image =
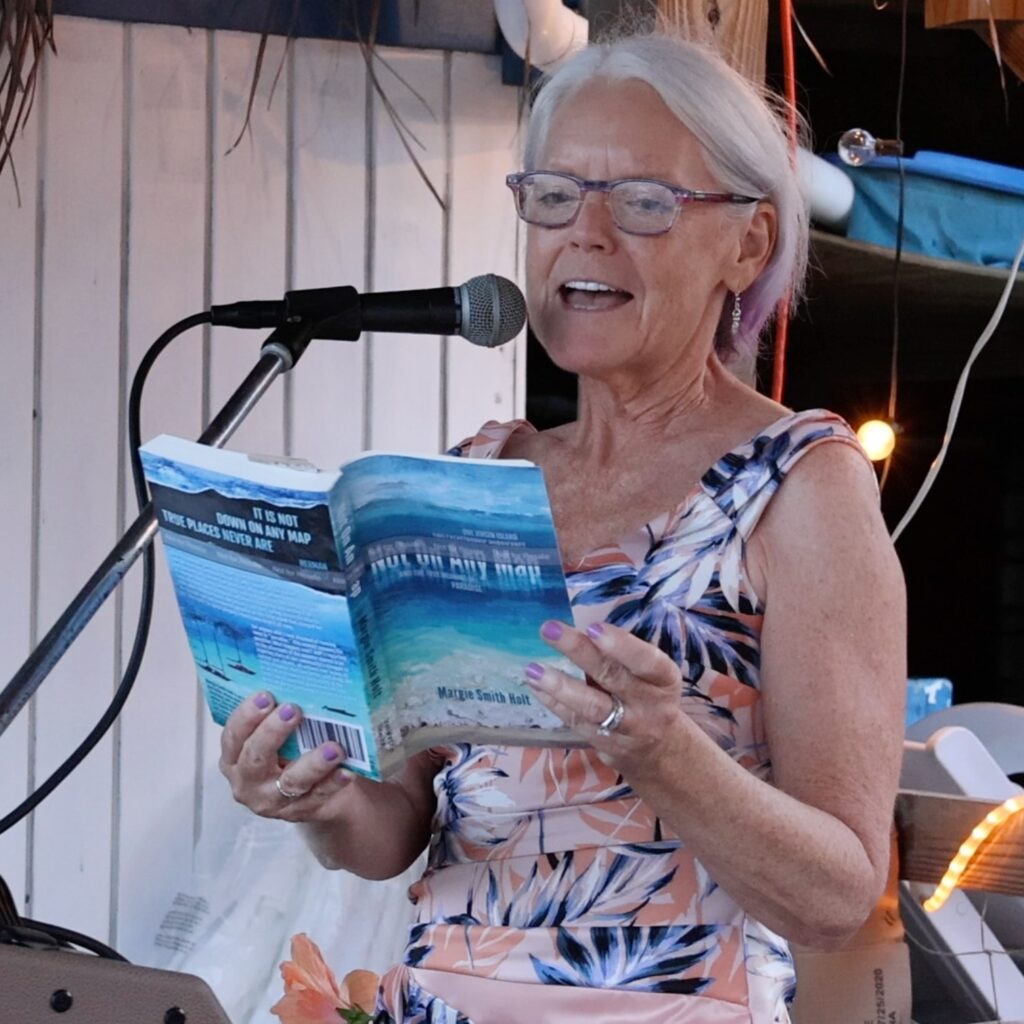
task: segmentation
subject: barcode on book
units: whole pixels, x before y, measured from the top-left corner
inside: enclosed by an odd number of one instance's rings
[[[326,742],[334,742],[341,745],[348,755],[343,764],[367,769],[371,767],[368,758],[362,729],[328,720],[304,717],[299,725],[298,740],[300,751],[304,753]]]

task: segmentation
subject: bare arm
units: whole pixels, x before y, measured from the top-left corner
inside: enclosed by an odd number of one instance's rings
[[[243,703],[230,717],[222,733],[221,770],[231,784],[235,799],[259,815],[298,823],[317,859],[327,868],[344,869],[368,879],[386,879],[401,873],[414,862],[428,843],[435,800],[432,784],[435,767],[426,752],[410,758],[397,776],[385,783],[373,782],[338,768],[343,753],[337,744],[326,743],[281,768],[276,752],[298,725],[300,714],[293,705],[276,706],[268,694],[258,694]],[[280,792],[299,794],[290,800]]]
[[[555,644],[610,693],[617,694],[627,709],[619,730],[606,738],[594,735],[593,744],[604,760],[622,772],[637,792],[686,843],[711,874],[749,913],[783,936],[808,946],[829,947],[841,943],[859,927],[883,891],[888,863],[890,829],[902,747],[905,682],[904,639],[905,606],[902,576],[878,509],[870,468],[857,453],[839,445],[824,445],[803,458],[773,501],[750,552],[766,603],[762,637],[762,700],[775,780],[770,786],[746,771],[685,716],[679,705],[679,669],[660,651],[624,631],[606,625],[594,638],[569,628]],[[610,710],[609,696],[548,669],[540,682],[542,699],[586,735]]]

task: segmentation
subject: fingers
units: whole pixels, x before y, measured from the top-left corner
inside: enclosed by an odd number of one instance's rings
[[[326,795],[333,794],[340,786],[328,785],[333,776],[338,776],[344,759],[344,751],[335,743],[329,743],[304,754],[296,760],[286,764],[279,774],[274,774],[269,791],[273,802],[278,804],[283,800],[296,804],[306,799],[316,791]]]
[[[277,706],[265,715],[244,743],[237,757],[236,766],[247,776],[254,778],[276,778],[278,765],[278,751],[298,728],[302,713],[294,704],[286,703]]]
[[[229,780],[234,799],[259,815],[292,821],[314,820],[327,802],[351,781],[352,774],[340,768],[345,758],[345,752],[338,743],[326,743],[288,763],[280,762],[278,752],[297,729],[301,720],[301,710],[292,704],[276,705],[269,694],[258,693],[241,704],[230,716],[222,732],[220,769]]]
[[[552,620],[543,625],[541,634],[550,645],[568,657],[585,672],[587,676],[605,691],[616,694],[623,698],[638,696],[645,684],[671,690],[677,689],[680,682],[679,668],[669,657],[653,645],[621,628],[607,623],[594,623],[583,631]]]
[[[681,670],[670,658],[651,644],[617,627],[602,622],[584,630],[553,621],[545,623],[541,631],[547,642],[586,673],[587,683],[555,667],[532,664],[526,667],[526,678],[538,701],[561,718],[577,734],[593,747],[598,757],[628,779],[644,778],[656,765],[666,737],[676,729],[683,715],[680,702]]]
[[[526,675],[530,685],[538,693],[546,707],[560,717],[578,735],[586,737],[594,733],[601,722],[606,719],[616,706],[613,697],[603,689],[588,685],[557,669],[547,668],[534,663],[526,667]]]
[[[259,692],[241,703],[229,717],[222,731],[221,738],[221,770],[236,764],[245,743],[267,716],[274,710],[275,704],[273,696],[265,692]]]
[[[335,795],[354,783],[358,776],[336,766],[342,755],[337,751],[324,776],[322,766],[315,763],[317,757],[323,758],[325,751],[315,751],[290,765],[285,769],[280,778],[280,790],[275,785],[272,798],[274,817],[293,822],[312,821],[319,817]],[[282,797],[281,791],[300,794],[292,799]],[[307,757],[311,763],[303,764]]]

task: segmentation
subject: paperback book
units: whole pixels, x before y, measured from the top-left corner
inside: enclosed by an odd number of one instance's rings
[[[220,725],[249,694],[263,690],[302,709],[302,724],[280,753],[290,759],[329,740],[341,744],[348,768],[374,779],[388,778],[409,755],[428,747],[459,742],[573,746],[581,742],[523,685],[523,668],[532,660],[582,674],[538,636],[545,619],[573,620],[542,471],[530,462],[367,452],[330,473],[293,459],[264,459],[162,435],[140,449],[186,634],[211,714]]]

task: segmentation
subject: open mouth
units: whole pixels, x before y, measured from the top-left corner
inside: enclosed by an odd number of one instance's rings
[[[564,305],[575,310],[592,312],[618,309],[633,299],[632,293],[599,281],[576,279],[565,282],[559,289],[559,294]]]

